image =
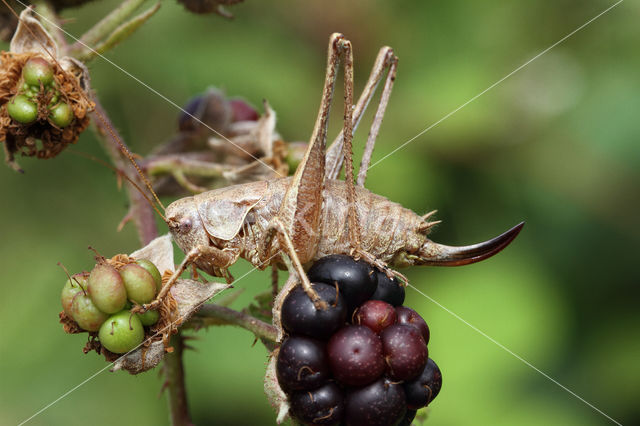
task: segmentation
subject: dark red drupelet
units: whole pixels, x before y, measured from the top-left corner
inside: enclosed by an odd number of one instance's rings
[[[410,325],[417,328],[420,332],[424,338],[425,344],[429,344],[430,332],[429,327],[424,319],[414,310],[410,308],[402,306],[396,307],[397,319],[397,324],[403,324]]]
[[[394,307],[386,302],[378,300],[369,300],[359,307],[354,312],[352,321],[354,324],[366,326],[376,333],[379,334],[387,327],[396,323],[397,315]]]
[[[406,380],[410,380],[418,376],[422,371],[428,360],[428,349],[419,331],[415,328],[407,325],[396,324],[390,326],[383,331],[380,336],[383,346],[383,351],[389,374],[393,379],[401,381]]]
[[[341,329],[331,337],[327,345],[329,364],[334,377],[343,384],[353,386],[361,386],[372,382],[383,374],[385,367],[381,342],[378,336],[371,330],[364,326],[349,325]]]

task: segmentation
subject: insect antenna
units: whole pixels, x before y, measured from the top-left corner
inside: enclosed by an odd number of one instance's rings
[[[127,177],[126,173],[103,160],[100,159],[90,154],[83,152],[72,150],[70,148],[69,152],[75,155],[81,156],[104,166],[110,169],[115,172],[118,176],[123,178],[135,188],[145,199],[162,219],[166,222],[167,220],[160,210],[158,209],[156,205],[136,182],[128,176]],[[164,205],[160,204],[163,208],[164,210]]]
[[[135,168],[147,188],[151,193],[154,199],[163,210],[167,210],[153,189],[150,182],[135,160],[133,155],[120,139],[98,106],[94,111],[94,115],[99,118],[104,128],[109,132],[111,137],[119,146],[120,150],[129,160]],[[166,222],[166,218],[162,214],[158,212],[165,222]],[[141,189],[136,184],[136,186],[140,191],[142,193]],[[129,178],[129,182],[133,182]],[[144,197],[149,200],[147,196]],[[157,211],[159,210],[154,207]]]
[[[107,129],[111,137],[119,146],[120,150],[129,160],[133,165],[147,188],[152,194],[154,199],[161,208],[165,211],[165,207],[153,189],[147,177],[142,171],[129,150],[120,139],[98,106],[93,113],[101,121],[103,128]],[[50,56],[52,60],[62,72],[66,72],[60,65],[56,57],[36,36],[31,28],[27,24],[25,26],[34,39],[38,42],[45,52]],[[131,179],[122,174],[131,183],[141,192],[163,219],[166,223],[166,219],[164,216],[149,199],[139,186],[134,183]],[[77,91],[85,96],[87,101],[93,102],[91,99],[79,85],[75,78],[69,78]],[[20,23],[22,19],[12,6],[8,4],[7,0],[1,0],[4,5],[9,9]]]

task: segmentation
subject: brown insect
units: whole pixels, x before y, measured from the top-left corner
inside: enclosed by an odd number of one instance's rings
[[[279,304],[287,293],[300,281],[307,294],[320,309],[326,305],[313,289],[305,273],[304,265],[328,254],[346,254],[363,259],[392,275],[405,279],[401,274],[388,268],[415,265],[437,265],[454,266],[472,263],[488,258],[506,247],[521,230],[523,223],[486,242],[462,247],[441,245],[430,240],[428,234],[435,222],[428,221],[435,212],[420,215],[364,188],[367,170],[377,135],[396,75],[397,58],[391,48],[383,47],[380,51],[362,95],[353,107],[353,63],[351,43],[340,34],[332,34],[329,43],[327,69],[320,109],[306,154],[293,176],[242,184],[207,192],[177,200],[167,207],[165,215],[172,237],[187,255],[154,303],[142,307],[146,309],[155,308],[178,277],[191,264],[210,274],[233,280],[227,269],[242,257],[262,270],[271,265],[289,269],[290,277],[274,306],[274,322],[279,325]],[[354,180],[352,158],[352,135],[385,72],[387,73],[380,101],[370,130],[356,184]],[[340,59],[344,64],[345,105],[343,130],[325,154],[328,118]],[[347,164],[345,181],[337,180],[343,161]]]

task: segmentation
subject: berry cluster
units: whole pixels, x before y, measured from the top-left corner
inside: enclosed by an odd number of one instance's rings
[[[438,395],[442,382],[441,372],[428,355],[429,328],[423,318],[415,311],[402,305],[405,297],[403,285],[365,263],[343,255],[331,255],[318,260],[307,273],[312,286],[329,307],[319,311],[300,286],[293,290],[283,302],[281,314],[283,327],[288,335],[282,343],[276,362],[276,372],[279,385],[288,395],[292,414],[298,421],[308,424],[387,425],[410,425],[418,409],[426,406]]]
[[[66,127],[74,120],[74,114],[72,108],[66,103],[60,100],[60,93],[56,86],[53,67],[48,61],[40,57],[33,57],[27,61],[22,69],[22,81],[21,89],[10,101],[7,105],[7,111],[12,119],[22,124],[29,124],[35,122],[40,114],[39,105],[44,103],[49,121],[58,128]]]
[[[133,314],[129,311],[134,303],[139,305],[152,302],[162,285],[160,272],[150,260],[140,259],[115,267],[106,260],[102,259],[89,274],[85,272],[73,275],[66,283],[60,296],[65,316],[74,320],[81,329],[91,332],[97,332],[101,344],[109,351],[120,354],[128,352],[138,346],[144,339],[144,326],[151,326],[159,320],[159,311],[149,310],[142,314]]]

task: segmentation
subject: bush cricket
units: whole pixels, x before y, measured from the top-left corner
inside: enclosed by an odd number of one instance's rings
[[[488,258],[503,249],[517,236],[523,225],[519,224],[497,237],[482,243],[460,247],[441,245],[430,240],[426,235],[436,222],[429,221],[435,211],[420,215],[364,188],[367,168],[396,74],[397,58],[390,47],[381,48],[360,100],[353,106],[353,60],[351,43],[340,34],[330,36],[326,73],[320,109],[305,156],[292,177],[285,177],[247,183],[210,191],[177,200],[166,208],[165,220],[174,239],[186,256],[155,302],[142,306],[143,310],[154,308],[166,294],[172,284],[191,263],[207,273],[233,281],[227,269],[242,257],[261,270],[269,266],[288,267],[291,277],[280,295],[286,294],[300,280],[305,291],[319,308],[325,306],[311,286],[305,274],[305,264],[329,254],[346,254],[363,259],[392,275],[405,279],[401,274],[388,268],[415,265],[435,265],[454,266],[472,263]],[[386,71],[386,77],[381,97],[367,141],[358,177],[354,183],[352,156],[352,134]],[[328,119],[340,60],[344,63],[345,110],[343,130],[325,154]],[[346,181],[337,180],[344,160]]]
[[[436,211],[420,215],[364,188],[368,166],[395,79],[398,60],[390,46],[381,48],[362,94],[357,103],[353,105],[353,55],[351,43],[341,34],[335,33],[330,36],[325,79],[319,113],[305,154],[292,177],[266,179],[213,190],[177,200],[168,206],[163,217],[173,238],[186,256],[154,301],[136,309],[143,311],[157,307],[170,288],[190,264],[212,275],[225,278],[229,283],[234,280],[227,269],[241,257],[260,269],[271,266],[289,269],[290,277],[274,305],[274,322],[279,325],[278,302],[300,281],[306,293],[319,309],[327,306],[313,289],[305,273],[304,265],[330,254],[345,254],[362,259],[382,270],[390,277],[395,276],[406,282],[406,277],[391,268],[415,265],[438,265],[453,266],[473,263],[492,256],[508,245],[521,230],[523,223],[486,242],[460,247],[441,245],[426,238],[435,222],[428,221]],[[377,109],[369,133],[357,179],[354,179],[352,152],[353,134],[385,73],[386,77]],[[325,153],[328,121],[340,61],[344,69],[344,124],[341,132]],[[145,175],[123,143],[116,137],[122,151],[131,161],[159,205],[163,207]],[[345,181],[337,180],[344,161]],[[95,114],[106,125],[106,117]]]

